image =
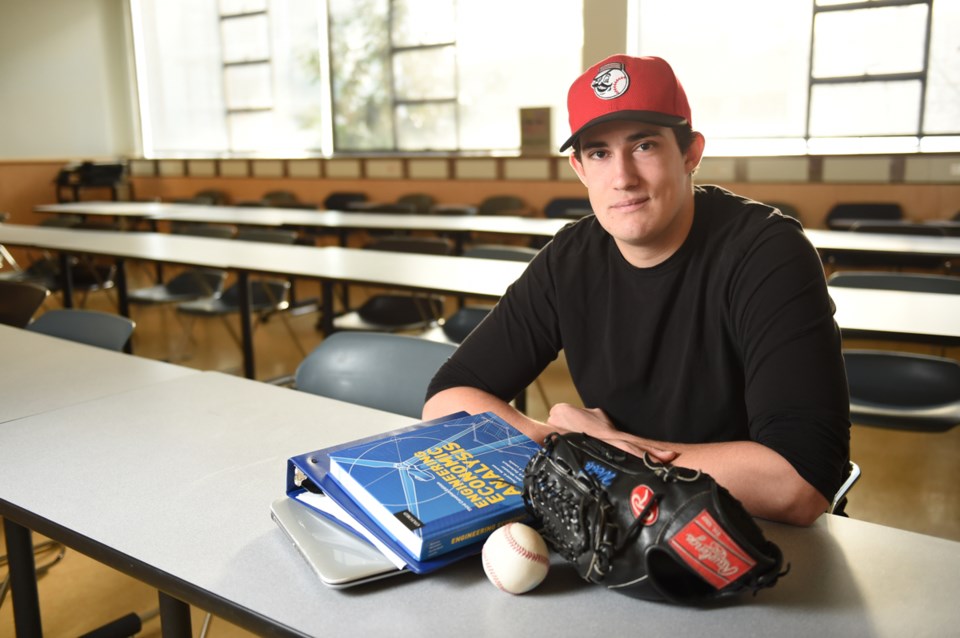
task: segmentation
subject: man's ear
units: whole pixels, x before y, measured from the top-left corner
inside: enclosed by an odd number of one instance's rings
[[[705,139],[703,135],[698,132],[694,131],[693,138],[684,158],[684,164],[686,173],[691,174],[696,170],[700,163],[705,149]]]
[[[582,183],[586,186],[585,176],[583,167],[581,163],[577,158],[575,154],[572,153],[569,157],[569,161],[571,166],[575,172]]]

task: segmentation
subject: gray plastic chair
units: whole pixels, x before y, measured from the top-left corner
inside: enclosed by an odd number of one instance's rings
[[[129,291],[128,296],[130,304],[156,305],[182,302],[205,297],[216,297],[222,294],[227,272],[221,270],[200,268],[191,268],[180,273],[165,283]]]
[[[27,326],[35,313],[43,304],[50,293],[48,289],[35,283],[0,280],[0,324],[22,328]]]
[[[948,358],[913,353],[873,350],[845,350],[843,354],[849,383],[851,421],[858,424],[896,429],[919,431],[946,431],[960,423],[960,362]]]
[[[227,315],[240,314],[240,292],[238,283],[234,283],[219,296],[211,296],[184,302],[177,305],[177,312],[192,317],[215,317],[220,318],[238,347],[243,347],[242,340],[235,327],[227,320]],[[250,279],[251,310],[260,323],[273,314],[280,313],[289,307],[289,297],[290,281],[266,278]],[[290,331],[291,336],[300,351],[304,351],[295,333]],[[191,332],[189,325],[186,333]]]
[[[478,206],[478,214],[483,215],[506,215],[527,216],[531,213],[527,204],[521,197],[512,195],[496,195],[485,198]]]
[[[435,203],[435,197],[426,193],[411,193],[399,197],[395,203],[413,207],[413,212],[419,214],[428,214]]]
[[[231,239],[237,234],[237,229],[235,225],[229,224],[204,223],[186,222],[173,222],[171,232],[175,234],[212,238]]]
[[[828,212],[825,221],[828,228],[835,229],[843,229],[847,228],[856,221],[896,221],[904,219],[903,209],[899,203],[893,202],[842,202],[834,205]]]
[[[367,194],[360,192],[338,192],[336,191],[329,194],[325,199],[323,203],[325,209],[330,210],[349,210],[352,203],[360,203],[368,201]]]
[[[379,332],[391,332],[423,330],[434,324],[444,313],[444,297],[436,294],[387,292],[372,295],[357,308],[343,313],[335,318],[333,323],[336,330]],[[425,254],[448,255],[453,254],[453,244],[449,239],[429,237],[390,236],[370,242],[365,248],[371,250]]]
[[[220,206],[229,204],[230,198],[226,192],[216,189],[205,189],[197,192],[193,197],[185,198],[178,198],[173,200],[174,203],[181,203],[205,205],[215,205]]]
[[[538,252],[538,249],[524,246],[519,246],[503,244],[478,244],[471,247],[464,249],[462,256],[467,257],[505,260],[525,262],[531,261]]]
[[[235,239],[239,241],[251,241],[292,245],[296,242],[298,235],[296,231],[292,230],[276,228],[244,227],[240,227],[237,231]]]
[[[493,306],[488,304],[479,305],[465,305],[460,308],[452,315],[444,320],[440,328],[444,337],[457,344],[461,343],[469,334],[489,313]],[[537,249],[520,246],[493,244],[479,244],[464,250],[463,257],[481,258],[528,262],[539,253]],[[436,339],[436,335],[427,335],[427,338]]]
[[[368,332],[340,332],[327,337],[301,363],[296,370],[294,387],[298,390],[415,418],[420,418],[428,385],[436,372],[455,350],[455,345],[434,342],[404,335]]]
[[[216,299],[222,295],[227,275],[225,271],[215,269],[189,268],[179,273],[167,282],[133,290],[128,293],[128,300],[131,306],[147,306],[160,307],[161,312],[170,312],[170,305],[201,299]],[[175,352],[170,353],[171,361],[181,358],[179,352],[187,341],[191,341],[190,325],[182,319],[179,313],[173,312],[180,326],[184,336],[175,347]]]
[[[56,309],[45,312],[27,326],[28,330],[81,343],[121,352],[129,340],[136,324],[133,320],[122,316],[93,310],[73,309]]]
[[[579,219],[585,216],[592,214],[592,207],[588,198],[578,198],[562,197],[552,199],[544,206],[544,214],[546,218],[552,218]]]

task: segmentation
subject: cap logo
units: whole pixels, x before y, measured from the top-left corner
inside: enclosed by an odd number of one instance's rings
[[[630,80],[624,69],[624,64],[620,62],[615,62],[601,66],[591,84],[592,89],[597,97],[604,100],[608,100],[616,98],[624,94],[629,86]]]

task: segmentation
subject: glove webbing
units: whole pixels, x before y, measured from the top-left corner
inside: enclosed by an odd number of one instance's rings
[[[613,506],[608,499],[606,491],[596,478],[582,469],[570,467],[564,459],[556,458],[550,455],[558,436],[554,435],[545,441],[544,459],[559,472],[569,477],[581,487],[583,491],[573,490],[571,482],[558,480],[555,474],[544,471],[542,464],[530,498],[539,510],[537,514],[542,517],[544,534],[556,551],[569,560],[576,561],[587,549],[592,553],[587,573],[593,575],[590,580],[602,580],[611,569],[614,558],[632,543],[643,526],[643,520],[662,498],[662,493],[655,493],[631,524],[621,535],[619,526],[607,521],[615,519],[612,515]],[[674,467],[660,467],[655,469],[655,475],[665,482],[677,480]],[[597,520],[592,530],[585,519],[589,509],[586,505],[587,499],[595,503]],[[593,547],[587,547],[591,531],[596,531],[597,538],[593,540]]]

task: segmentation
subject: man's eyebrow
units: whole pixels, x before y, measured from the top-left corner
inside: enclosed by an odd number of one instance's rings
[[[641,129],[636,132],[631,134],[626,138],[628,142],[635,142],[647,138],[662,137],[662,132],[656,129]],[[581,144],[582,149],[604,148],[608,146],[608,143],[602,140],[587,140]]]
[[[628,136],[627,140],[632,142],[642,140],[640,139],[655,137],[661,137],[663,133],[659,130],[655,129],[642,129],[633,134]]]

